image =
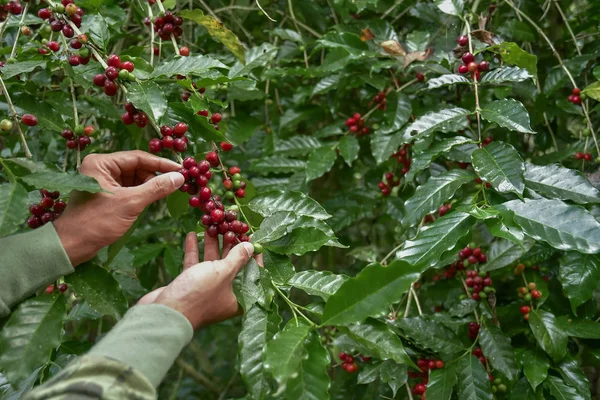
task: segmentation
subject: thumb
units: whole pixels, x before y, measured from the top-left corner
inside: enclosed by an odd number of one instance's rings
[[[184,176],[177,172],[171,172],[159,175],[138,186],[133,189],[136,193],[138,199],[144,208],[150,204],[156,201],[164,198],[168,195],[172,193],[184,184],[185,180]]]
[[[234,247],[229,253],[225,259],[217,261],[216,262],[221,264],[221,267],[229,272],[234,276],[236,275],[238,271],[242,269],[246,264],[254,252],[254,248],[252,244],[248,242],[242,242]]]

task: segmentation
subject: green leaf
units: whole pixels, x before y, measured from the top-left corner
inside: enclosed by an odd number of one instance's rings
[[[478,302],[472,299],[464,299],[459,302],[453,305],[449,312],[450,316],[462,317],[473,312],[477,308]]]
[[[65,277],[65,280],[74,291],[79,295],[84,298],[89,307],[95,311],[104,315],[113,316],[117,321],[127,312],[128,304],[126,299],[120,288],[119,284],[109,272],[102,268],[89,263],[87,265],[79,266],[74,273]]]
[[[186,121],[188,125],[188,132],[194,141],[200,139],[203,141],[225,141],[226,139],[222,131],[215,130],[214,126],[208,122],[207,118],[196,114],[191,106],[192,100],[186,103],[169,103],[169,118],[174,121]]]
[[[483,108],[480,115],[489,122],[496,123],[501,127],[522,133],[536,133],[531,130],[529,114],[521,102],[514,99],[505,99],[492,102]]]
[[[64,196],[74,190],[95,193],[100,192],[102,189],[94,178],[79,174],[75,174],[55,172],[41,172],[28,175],[21,178],[23,182],[37,189],[45,188],[50,191],[60,191]]]
[[[238,339],[239,347],[239,367],[240,373],[248,391],[254,399],[260,400],[267,399],[271,390],[270,377],[265,368],[264,361],[264,350],[267,344],[278,330],[281,319],[276,310],[272,311],[266,311],[259,304],[254,304],[244,315],[240,334]]]
[[[348,325],[348,335],[357,342],[371,351],[370,355],[382,360],[392,360],[399,364],[405,364],[414,365],[412,361],[408,356],[400,339],[386,324],[375,320],[369,320],[364,323]]]
[[[582,93],[591,98],[597,101],[600,101],[600,82],[596,81],[598,82],[594,82],[586,87],[582,92]]]
[[[352,55],[359,56],[368,50],[367,44],[361,40],[357,34],[348,32],[335,32],[331,31],[318,39],[318,43],[327,48],[332,49],[343,49]]]
[[[295,271],[294,266],[291,262],[288,256],[284,256],[265,250],[263,254],[264,267],[268,270],[273,281],[278,284],[282,285],[287,283],[289,279],[295,275]]]
[[[314,96],[318,94],[323,94],[335,89],[339,83],[342,75],[337,75],[332,75],[325,77],[319,81],[313,90],[312,95]]]
[[[441,155],[444,155],[454,147],[465,144],[470,142],[470,139],[460,136],[448,138],[437,140],[427,149],[414,155],[411,163],[409,172],[405,176],[406,181],[412,181],[417,174],[429,167],[429,166],[433,160]]]
[[[427,81],[427,90],[429,90],[456,84],[472,84],[468,79],[461,75],[453,74],[447,74],[434,78]]]
[[[165,248],[163,259],[165,269],[169,276],[173,278],[177,277],[180,273],[182,269],[184,257],[184,253],[182,249],[178,247],[170,246]]]
[[[502,142],[493,142],[487,146],[476,150],[472,153],[472,165],[476,172],[484,181],[489,182],[493,185],[494,189],[502,193],[512,192],[521,197],[525,186],[523,176],[524,166],[523,161],[517,151],[509,144]]]
[[[593,321],[587,320],[578,320],[566,317],[557,317],[557,322],[562,330],[569,336],[586,339],[600,339],[600,331],[598,328],[598,323]]]
[[[348,166],[352,166],[353,161],[357,159],[359,153],[360,147],[358,140],[353,136],[345,135],[347,136],[342,137],[339,143],[338,147],[341,155]]]
[[[510,338],[506,336],[499,328],[492,324],[488,324],[480,331],[479,340],[481,348],[492,368],[501,372],[511,381],[517,377],[518,370],[513,351]]]
[[[143,111],[155,122],[160,121],[166,112],[167,108],[167,103],[165,95],[159,85],[152,81],[142,81],[141,83],[134,85],[130,85],[127,95],[128,101],[134,104],[135,107]]]
[[[334,295],[330,297],[325,307],[323,318],[323,325],[342,325],[357,322],[361,322],[368,317],[379,313],[386,309],[388,305],[400,300],[403,295],[409,288],[411,283],[417,280],[419,276],[419,270],[403,261],[398,260],[385,267],[378,264],[372,264],[364,268],[357,276],[346,281]]]
[[[31,61],[24,61],[13,63],[8,63],[3,66],[1,70],[3,79],[6,80],[18,75],[34,71],[37,68],[46,69],[46,60],[33,60]]]
[[[281,238],[270,243],[266,248],[279,254],[293,254],[299,256],[311,251],[315,251],[328,244],[335,238],[325,232],[321,228],[309,227],[302,227],[298,228],[295,228],[292,232]]]
[[[56,132],[61,132],[65,127],[65,123],[61,114],[54,109],[56,108],[36,97],[24,94],[16,95],[11,93],[11,97],[16,109],[19,114],[30,113],[34,114],[38,119],[38,123],[37,127],[50,130]],[[7,64],[3,69],[10,65],[20,65],[21,63],[15,64]]]
[[[262,174],[273,173],[285,173],[303,171],[307,168],[307,164],[305,161],[301,160],[278,156],[268,156],[260,158],[260,159],[252,164],[251,168],[252,170]]]
[[[529,324],[533,333],[539,344],[546,353],[556,361],[560,361],[565,355],[567,351],[567,346],[568,338],[565,332],[558,325],[555,317],[552,313],[542,310],[532,310],[529,314]]]
[[[521,68],[517,67],[501,67],[488,72],[482,77],[481,82],[482,83],[498,84],[508,82],[521,82],[531,78],[534,79],[536,78],[526,69]]]
[[[548,375],[549,361],[544,352],[537,348],[533,350],[527,350],[522,354],[521,361],[524,374],[532,388],[535,390],[540,384],[544,382]]]
[[[374,132],[371,136],[371,142],[370,140],[372,154],[378,165],[388,160],[391,155],[397,151],[399,146],[404,143],[405,140],[403,132],[399,132],[389,135],[384,135],[379,132]]]
[[[209,15],[205,15],[202,11],[198,9],[192,10],[181,10],[178,14],[181,18],[189,19],[205,27],[210,35],[214,37],[227,47],[228,50],[239,60],[243,63],[245,63],[245,49],[235,34],[225,27],[223,23]]]
[[[317,149],[321,148],[325,145],[321,141],[311,136],[301,135],[303,136],[294,136],[287,140],[277,140],[275,144],[274,154],[285,156],[296,156],[309,154]]]
[[[330,379],[327,373],[327,369],[330,364],[330,358],[328,350],[321,344],[320,336],[314,332],[310,334],[305,343],[305,350],[307,357],[302,360],[298,374],[289,381],[286,391],[286,398],[296,400],[326,400],[330,399],[328,391],[330,384]]]
[[[464,346],[454,332],[442,324],[437,320],[428,316],[421,316],[410,318],[397,318],[396,325],[400,327],[404,332],[405,336],[411,339],[424,348],[430,349],[437,353],[444,355],[450,356],[464,351]]]
[[[417,140],[417,139],[428,135],[438,130],[442,130],[445,125],[455,122],[462,118],[466,118],[466,116],[470,114],[470,111],[458,107],[429,112],[417,119],[405,129],[404,140],[409,141]]]
[[[565,200],[570,200],[580,204],[595,203],[600,203],[600,192],[578,171],[566,168],[558,164],[554,164],[539,166],[526,162],[524,176],[526,186],[547,197]]]
[[[583,398],[587,400],[591,400],[590,383],[580,367],[579,362],[569,355],[570,356],[565,357],[558,366],[558,370],[563,378],[564,382],[569,386],[575,388],[576,392]]]
[[[509,241],[500,239],[492,242],[488,255],[488,262],[480,266],[481,271],[485,272],[499,269],[510,265],[516,261],[532,247],[535,241],[529,239],[524,241],[522,246]]]
[[[451,199],[456,191],[464,184],[471,182],[475,179],[474,175],[466,170],[456,169],[431,177],[425,184],[418,186],[413,196],[407,200],[404,206],[405,212],[404,225],[408,227],[418,224],[427,215],[435,211],[443,204]]]
[[[100,14],[96,14],[91,16],[90,20],[86,24],[88,29],[90,33],[90,38],[96,45],[100,46],[101,49],[105,50],[110,40],[110,36],[108,27],[105,19]]]
[[[306,354],[304,343],[311,329],[308,325],[296,325],[292,319],[282,331],[276,334],[271,341],[268,342],[266,347],[264,367],[274,378],[280,387],[279,391],[285,389],[287,382],[295,375],[299,373],[302,361]]]
[[[510,42],[503,42],[503,43],[485,48],[485,50],[501,55],[503,62],[523,68],[527,69],[533,76],[537,76],[537,56],[528,53],[520,48],[516,43]]]
[[[455,16],[462,16],[463,11],[464,7],[464,0],[436,0],[435,3],[438,9],[444,13]]]
[[[255,68],[267,66],[277,55],[278,48],[269,43],[264,43],[259,46],[254,47],[246,51],[245,56],[245,61],[237,62],[231,69],[228,76],[232,78],[248,74]]]
[[[228,120],[227,131],[227,137],[235,144],[241,144],[248,141],[252,137],[256,131],[261,125],[261,121],[255,118],[251,117],[247,115],[236,115],[236,117]]]
[[[186,193],[185,193],[178,190],[167,196],[166,200],[167,208],[172,218],[178,219],[185,214],[190,210],[189,201],[190,196]]]
[[[150,244],[146,244],[137,248],[133,251],[134,257],[133,267],[137,268],[146,264],[154,260],[161,255],[166,245],[162,243],[152,243]]]
[[[331,170],[337,158],[337,154],[334,149],[327,147],[323,147],[312,152],[309,157],[306,166],[306,181],[309,182],[322,176]]]
[[[264,269],[259,267],[254,259],[251,259],[234,281],[234,292],[241,306],[245,310],[249,310],[256,302],[264,308],[268,307],[273,296],[270,280],[266,279]]]
[[[548,376],[544,384],[546,388],[556,400],[585,400],[585,398],[580,395],[573,387],[569,386],[561,379],[555,376]]]
[[[395,363],[391,361],[386,361],[381,365],[380,372],[380,377],[382,382],[388,384],[392,390],[393,396],[395,397],[398,390],[407,382],[408,378],[407,369],[406,365],[400,365]]]
[[[511,241],[521,247],[524,247],[524,242],[525,236],[522,230],[514,221],[512,215],[505,215],[501,218],[493,219],[488,219],[484,221],[489,231],[494,237],[503,238]]]
[[[357,385],[363,385],[371,383],[377,380],[379,376],[382,364],[366,364],[359,369],[357,381]]]
[[[405,261],[414,266],[418,267],[420,271],[424,271],[429,268],[435,266],[442,256],[444,252],[454,247],[459,240],[469,232],[475,221],[468,213],[460,212],[452,212],[436,220],[433,224],[423,227],[413,240],[407,240],[403,248],[396,253],[396,258]]]
[[[0,332],[0,369],[10,382],[15,386],[22,382],[37,368],[49,362],[52,352],[60,345],[65,314],[65,298],[61,295],[43,295],[26,300],[21,303],[12,314]]]
[[[295,42],[302,43],[303,41],[301,34],[293,30],[289,29],[276,28],[272,30],[271,34],[275,35],[279,37],[284,40],[287,40]]]
[[[199,55],[171,59],[157,66],[151,75],[151,78],[156,78],[162,76],[166,76],[170,77],[176,75],[182,75],[186,76],[191,74],[196,75],[201,75],[214,68],[227,69],[229,68],[227,66],[219,61],[207,56]],[[189,11],[184,10],[179,13],[180,17],[181,15]],[[136,85],[132,85],[133,88]]]
[[[458,376],[457,391],[459,400],[493,400],[493,395],[490,389],[488,374],[485,368],[478,358],[469,354],[459,359],[457,367]]]
[[[576,311],[579,306],[591,299],[600,279],[600,260],[597,255],[582,254],[577,252],[566,252],[560,259],[560,271],[558,277],[562,285],[563,289],[570,301],[573,313],[577,315]]]
[[[321,205],[313,199],[300,192],[292,191],[271,191],[262,194],[252,199],[248,205],[251,210],[265,217],[269,216],[278,211],[291,211],[295,213],[299,216],[308,216],[316,219],[325,220],[331,217]]]
[[[28,216],[28,196],[27,192],[23,186],[17,183],[10,183],[6,184],[0,185],[0,237],[8,236],[12,233],[21,225],[25,222]]]
[[[273,214],[264,219],[261,224],[259,229],[253,234],[253,243],[268,243],[276,240],[286,235],[289,226],[295,222],[296,218],[296,214],[289,211],[281,211]]]
[[[287,283],[289,285],[295,288],[302,290],[308,294],[321,297],[323,300],[327,301],[329,297],[336,293],[343,283],[348,280],[348,276],[336,274],[328,271],[315,271],[309,270],[296,273]]]
[[[588,254],[600,253],[600,223],[587,211],[580,207],[566,204],[559,200],[535,199],[525,199],[525,201],[515,200],[504,203],[500,206],[514,212],[515,221],[521,226],[526,234],[535,239],[545,241],[553,247],[560,250],[574,250]]]
[[[535,390],[533,389],[524,377],[519,380],[511,390],[509,400],[540,400],[541,398],[540,396],[536,396]],[[539,393],[541,394],[541,390]]]
[[[398,132],[409,119],[412,113],[412,108],[410,100],[405,94],[393,92],[388,95],[386,100],[387,102],[387,106],[384,117],[385,123],[382,128],[378,130],[380,134],[388,134]]]
[[[455,385],[457,381],[457,363],[448,363],[441,369],[436,369],[431,372],[427,386],[427,394],[430,398],[438,400],[450,400]]]

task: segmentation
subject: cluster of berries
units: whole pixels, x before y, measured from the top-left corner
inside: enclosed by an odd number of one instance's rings
[[[212,193],[211,188],[206,188],[212,176],[212,172],[210,170],[211,165],[216,167],[219,164],[213,165],[207,160],[203,160],[198,162],[192,157],[186,157],[182,164],[183,168],[178,171],[180,173],[185,177],[185,183],[178,189],[182,191],[194,196],[200,194],[199,201],[206,201],[211,197]],[[197,200],[192,197],[189,202],[191,207],[200,207],[200,202],[196,203]]]
[[[126,103],[124,107],[126,112],[120,116],[122,121],[125,125],[130,125],[134,123],[140,128],[144,128],[148,122],[148,118],[146,113],[135,108],[135,106],[131,103]]]
[[[592,161],[593,158],[591,153],[576,152],[574,157],[578,160]]]
[[[385,178],[386,182],[384,183],[383,181],[379,182],[378,186],[381,191],[382,195],[388,197],[391,193],[391,188],[400,185],[400,179],[399,177],[395,177],[393,173],[389,172],[385,173]]]
[[[480,328],[480,325],[476,322],[469,322],[468,327],[468,336],[470,340],[475,341],[478,336]]]
[[[542,297],[542,292],[536,289],[536,285],[534,282],[530,282],[527,286],[520,287],[518,290],[518,297],[521,298],[527,302],[529,302],[535,299],[537,300],[538,299]]]
[[[483,183],[482,179],[480,178],[476,178],[475,181],[477,185],[482,185]],[[486,188],[491,188],[492,186],[493,185],[489,182],[486,182],[485,184]]]
[[[355,112],[352,117],[348,118],[345,122],[345,125],[349,128],[350,132],[358,134],[356,136],[358,137],[369,134],[369,128],[364,126],[365,122],[362,118],[361,114]]]
[[[381,181],[377,184],[383,196],[388,197],[391,193],[391,187],[399,186],[401,177],[405,175],[410,170],[410,166],[412,161],[408,153],[410,148],[410,144],[405,144],[396,152],[391,155],[391,157],[397,158],[398,163],[403,164],[403,167],[399,174],[399,176],[395,176],[393,173],[389,172],[385,174],[385,178],[386,182]]]
[[[496,291],[492,286],[493,282],[488,273],[483,272],[479,272],[475,270],[468,270],[464,273],[466,273],[467,278],[465,279],[465,283],[467,287],[466,291],[469,293],[471,298],[476,301],[487,298],[489,293]]]
[[[173,15],[172,13],[167,11],[163,16],[159,16],[155,18],[153,28],[154,30],[162,40],[170,40],[171,34],[176,38],[180,37],[183,33],[182,27],[183,21],[181,17]],[[149,21],[145,20],[144,21],[145,24],[149,25]],[[188,54],[189,56],[189,49]]]
[[[165,125],[160,128],[160,132],[162,136],[162,139],[154,138],[149,141],[149,151],[153,153],[157,153],[164,149],[172,149],[176,152],[181,153],[186,151],[189,141],[185,134],[188,128],[187,123],[179,122],[172,128]]]
[[[374,97],[373,101],[377,104],[378,104],[378,109],[382,110],[386,110],[387,106],[386,101],[386,94],[388,94],[384,91],[381,91]]]
[[[338,356],[342,362],[341,367],[349,373],[355,373],[359,370],[359,366],[356,361],[356,358],[353,356],[344,352],[340,352]],[[364,362],[367,363],[371,361],[371,357],[360,355],[360,359]]]
[[[487,364],[487,360],[483,353],[482,349],[479,347],[477,347],[473,349],[472,354],[473,355],[478,358],[483,365],[485,365]]]
[[[463,264],[465,268],[469,265],[473,265],[479,263],[483,263],[487,262],[487,255],[483,252],[481,248],[476,246],[476,245],[472,243],[467,246],[458,252],[458,256],[460,260],[463,260]]]
[[[66,145],[68,149],[74,149],[79,148],[80,151],[83,151],[87,146],[91,144],[90,136],[94,134],[95,130],[93,126],[90,125],[85,127],[81,126],[77,126],[74,131],[68,128],[62,131],[61,135],[66,141]]]
[[[461,264],[459,265],[462,266],[462,263],[458,262],[455,262],[446,268],[442,273],[442,274],[445,279],[453,279],[458,271],[457,264]],[[435,274],[432,278],[433,281],[437,281],[441,279],[441,278],[439,274]]]
[[[392,157],[396,157],[398,162],[404,165],[401,171],[400,175],[404,176],[409,172],[412,160],[408,152],[410,151],[411,144],[404,144],[397,152],[392,154]]]
[[[27,221],[27,225],[32,229],[36,229],[58,218],[64,211],[67,205],[64,201],[59,200],[60,194],[58,191],[50,192],[45,189],[41,189],[42,198],[40,202],[36,204],[32,204],[29,208],[29,212],[32,214]]]
[[[240,198],[244,198],[245,194],[246,182],[242,179],[241,172],[240,168],[236,166],[228,168],[228,178],[223,181],[223,186],[226,191],[224,194],[224,198],[228,200],[233,200],[235,197]]]
[[[186,88],[186,92],[182,93],[181,96],[182,101],[187,102],[191,96],[192,92],[191,90],[187,89]],[[192,83],[193,88],[197,90],[201,95],[203,95],[206,89],[202,87],[198,89],[196,83]],[[186,78],[186,77],[182,75],[178,75],[176,79],[182,80]],[[199,110],[198,115],[201,115]]]
[[[68,18],[77,28],[81,27],[83,12],[81,8],[74,4],[73,0],[62,0],[61,4],[55,5],[52,10],[45,8],[38,9],[38,17],[44,20],[48,20],[50,27],[53,32],[62,32],[66,38],[72,38],[75,33],[73,28],[69,24],[61,19]],[[57,14],[53,16],[53,12]]]
[[[463,54],[462,59],[463,64],[458,67],[458,73],[463,74],[470,73],[472,78],[475,78],[479,81],[481,78],[480,72],[484,72],[489,70],[489,62],[483,60],[479,63],[475,62],[475,57],[471,52],[467,52]]]
[[[575,88],[572,90],[572,94],[567,97],[568,101],[576,105],[581,105],[581,91],[579,88]]]
[[[449,204],[444,204],[438,208],[438,216],[441,217],[448,213],[451,209],[452,207],[452,203],[447,203]]]
[[[68,289],[68,284],[64,283],[60,283],[57,288],[59,292],[63,293],[67,291]],[[53,294],[55,289],[55,285],[53,284],[46,287],[45,292],[47,294]]]
[[[8,17],[8,14],[16,15],[20,15],[22,13],[23,7],[18,1],[10,1],[6,4],[0,5],[0,22],[4,22]]]
[[[429,378],[429,371],[431,370],[444,368],[444,362],[441,360],[430,360],[422,358],[417,360],[417,365],[421,371],[420,373],[412,372],[408,373],[409,377],[415,379],[420,379],[412,388],[411,393],[420,397],[421,400],[425,400],[425,395]]]
[[[115,81],[117,78],[121,80],[135,80],[135,76],[132,73],[135,67],[133,62],[129,61],[121,62],[121,61],[118,55],[113,54],[113,55],[108,56],[106,62],[108,66],[105,70],[104,74],[98,74],[94,76],[93,81],[94,85],[100,87],[104,87],[104,93],[108,96],[112,96],[117,95],[118,87]]]
[[[69,41],[69,47],[74,50],[77,50],[77,53],[73,53],[68,57],[68,61],[71,66],[86,65],[90,62],[90,50],[86,47],[82,46],[88,42],[88,38],[84,33],[75,38]]]
[[[500,393],[504,393],[507,391],[507,387],[503,382],[501,378],[495,378],[491,375],[487,376],[492,383],[492,392],[495,393],[499,392]]]
[[[213,113],[208,119],[209,111],[207,110],[201,110],[197,112],[197,115],[204,116],[202,117],[207,117],[208,121],[214,125],[215,130],[219,130],[219,128],[218,124],[222,119],[222,115],[219,113]]]

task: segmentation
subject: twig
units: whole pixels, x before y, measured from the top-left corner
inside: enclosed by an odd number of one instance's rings
[[[400,243],[400,244],[390,251],[380,262],[381,265],[386,265],[387,263],[388,258],[392,256],[394,253],[402,247],[404,243]]]
[[[419,316],[422,316],[423,313],[422,312],[421,306],[417,295],[415,290],[414,287],[415,282],[413,282],[410,287],[410,289],[409,289],[413,296],[416,305],[418,310]]]
[[[481,112],[479,96],[479,86],[477,76],[477,70],[473,75],[474,86],[476,105],[476,110],[478,133],[478,139],[480,143],[482,139],[481,128]],[[469,50],[472,55],[473,53],[473,49],[471,32],[470,23],[469,21],[465,21],[469,43]],[[475,2],[478,3],[478,1]]]
[[[327,0],[328,7],[330,8],[331,13],[334,20],[334,22],[337,26],[339,24],[339,20],[338,19],[334,8],[330,0]]]
[[[412,300],[413,295],[412,291],[409,290],[407,300],[407,302],[404,314],[403,313],[403,318],[405,318],[407,317],[410,310],[410,308]]]
[[[212,10],[203,0],[199,0],[200,4],[206,9],[209,14],[219,21],[220,21],[216,14]]]
[[[559,1],[553,1],[570,34],[575,46],[577,52],[580,57],[582,54],[579,44],[577,42],[576,38],[566,17],[566,16],[563,11],[558,2]]]
[[[301,35],[295,15],[293,8],[292,0],[288,0],[288,7],[290,15],[296,30],[299,35],[301,36]],[[303,53],[305,65],[308,70],[309,68],[308,58],[307,54],[306,49],[303,45]]]
[[[15,39],[12,50],[11,51],[10,58],[14,58],[15,56],[16,50],[18,46],[18,42],[21,31],[20,27],[21,28],[24,24],[24,21],[30,4],[31,3],[27,2],[24,7],[19,25],[19,29],[18,29],[16,34]]]
[[[235,381],[237,377],[237,373],[233,373],[232,376],[226,385],[218,399],[219,400],[224,400],[230,388]]]
[[[171,32],[170,36],[171,42],[172,42],[175,53],[179,56],[180,55],[179,48],[179,47],[175,38],[173,34]],[[157,3],[160,10],[164,15],[166,12],[166,11],[162,3],[162,1],[158,1]]]
[[[192,366],[184,361],[180,358],[176,359],[176,364],[181,367],[184,372],[191,377],[206,387],[211,391],[218,394],[221,392],[220,389],[215,386],[209,378],[199,371],[198,371]]]
[[[152,9],[150,3],[147,4],[148,8],[148,19],[149,17],[151,23],[150,26],[150,65],[153,66],[154,58],[154,44],[155,36],[154,27],[153,14]]]
[[[411,392],[410,387],[408,383],[409,382],[405,382],[406,389],[408,394],[408,396],[410,400],[414,400],[414,399]]]
[[[8,91],[2,78],[0,76],[0,84],[1,88],[4,93],[5,99],[9,108],[10,113],[19,133],[23,149],[27,158],[34,158],[28,146],[22,129],[20,125],[20,122],[18,118],[18,114],[13,104]]]
[[[405,0],[398,0],[389,8],[381,15],[380,19],[384,19],[394,10]]]
[[[273,22],[277,22],[276,20],[269,16],[267,12],[263,9],[258,0],[256,0],[256,3],[258,7],[269,20]]]
[[[235,10],[254,11],[255,11],[259,8],[247,6],[229,5],[231,6],[222,7],[214,10],[215,14],[221,13],[226,11]]]

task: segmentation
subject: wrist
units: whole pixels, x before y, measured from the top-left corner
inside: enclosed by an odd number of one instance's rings
[[[73,267],[75,267],[91,259],[96,254],[97,250],[92,249],[89,242],[80,233],[82,229],[75,229],[60,219],[53,222],[53,225],[64,249]]]

